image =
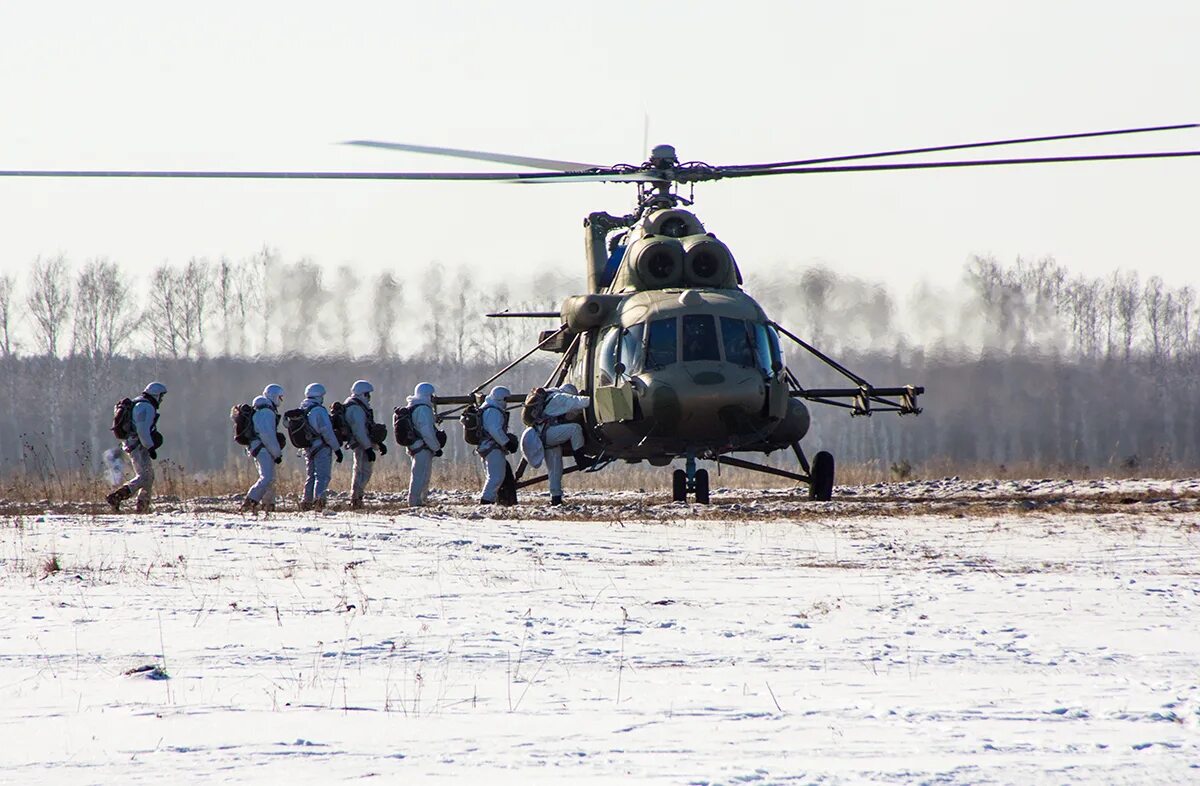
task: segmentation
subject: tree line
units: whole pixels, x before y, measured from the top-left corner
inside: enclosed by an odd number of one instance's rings
[[[579,286],[571,278],[551,273],[482,283],[463,270],[436,266],[371,275],[294,260],[267,248],[241,261],[195,259],[133,271],[101,258],[75,265],[61,256],[39,258],[21,275],[0,275],[0,369],[4,396],[0,414],[0,472],[97,468],[100,454],[115,443],[108,432],[112,403],[157,377],[171,388],[163,410],[164,454],[191,472],[211,472],[240,457],[226,422],[230,405],[250,399],[270,381],[285,385],[289,403],[298,403],[307,382],[320,381],[339,399],[357,377],[373,380],[381,421],[421,381],[432,381],[443,393],[468,391],[534,344],[539,322],[484,319],[491,310],[552,310]],[[1058,468],[1154,467],[1179,469],[1200,466],[1200,306],[1192,290],[1127,271],[1096,277],[1073,274],[1051,259],[1002,261],[978,256],[968,261],[957,281],[921,285],[907,295],[824,268],[796,266],[748,277],[747,288],[777,321],[879,384],[922,384],[928,388],[920,418],[885,416],[852,420],[840,411],[816,407],[806,449],[831,449],[841,462],[990,465],[1027,463]],[[541,382],[559,356],[538,353],[504,380],[517,391]],[[786,361],[807,386],[843,383],[793,346]],[[474,460],[452,428],[451,460]]]

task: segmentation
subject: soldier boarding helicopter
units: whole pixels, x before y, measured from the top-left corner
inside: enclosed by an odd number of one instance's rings
[[[469,415],[479,406],[482,390],[540,349],[563,355],[545,386],[571,383],[593,396],[583,422],[591,472],[617,460],[665,467],[682,458],[686,466],[672,473],[673,500],[709,501],[709,473],[696,465],[702,459],[807,483],[811,499],[830,500],[834,484],[834,458],[827,452],[818,452],[810,464],[800,444],[811,423],[806,401],[844,408],[859,417],[882,411],[917,415],[921,385],[875,386],[771,320],[759,304],[740,288],[744,280],[732,252],[688,209],[695,201],[678,193],[678,186],[721,179],[780,175],[970,167],[1199,156],[1200,151],[1163,152],[897,163],[860,163],[864,160],[1007,145],[1196,128],[1198,124],[1176,125],[1000,140],[758,164],[725,166],[680,161],[672,145],[658,145],[644,164],[611,166],[495,153],[362,140],[347,144],[495,162],[540,169],[531,173],[461,172],[267,172],[6,170],[0,177],[77,177],[492,181],[512,183],[616,182],[637,184],[638,198],[634,212],[620,217],[597,211],[585,218],[587,292],[567,298],[558,312],[498,313],[490,317],[556,319],[560,327],[542,332],[536,346],[464,396],[442,396],[435,401],[465,408]],[[846,388],[806,388],[784,362],[781,335],[847,379]],[[793,472],[735,457],[731,453],[771,453],[784,448],[794,451],[801,472]],[[527,467],[523,460],[517,473],[520,488],[545,481],[545,476],[521,479]]]

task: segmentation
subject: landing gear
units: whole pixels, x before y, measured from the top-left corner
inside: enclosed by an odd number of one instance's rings
[[[832,496],[834,481],[835,464],[832,454],[826,451],[816,453],[811,469],[809,488],[809,498],[818,501],[829,501]]]
[[[693,493],[697,504],[709,504],[709,474],[706,469],[696,469],[696,462],[694,457],[688,456],[686,460],[686,469],[675,469],[672,476],[672,498],[674,502],[685,502],[689,493]]]
[[[675,469],[672,476],[673,484],[672,482],[673,502],[685,502],[687,497],[687,477],[685,471],[681,469]]]

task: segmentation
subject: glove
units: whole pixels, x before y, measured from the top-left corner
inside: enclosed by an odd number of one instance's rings
[[[364,453],[366,458],[368,462],[374,462],[376,459],[376,455],[374,449],[366,449]]]
[[[380,455],[387,455],[387,447],[385,443],[378,443],[378,447]]]
[[[438,442],[441,447],[445,447],[447,443],[448,439],[447,433],[441,429],[436,432]]]
[[[341,449],[337,449],[335,452],[336,463],[343,463],[343,453]]]
[[[274,462],[277,466],[278,465],[282,464],[282,457],[280,456],[274,458]]]
[[[149,457],[153,460],[157,460],[157,454],[156,449],[152,448],[148,450]]]
[[[443,450],[439,449],[438,450],[434,452],[434,456],[437,457],[442,457],[443,455]]]
[[[519,447],[519,440],[515,434],[509,434],[506,446],[506,452],[510,454],[516,453]]]

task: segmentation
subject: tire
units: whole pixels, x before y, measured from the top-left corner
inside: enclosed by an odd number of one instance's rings
[[[816,453],[811,468],[809,491],[809,498],[818,501],[827,501],[831,500],[834,483],[835,465],[833,455],[826,451]]]
[[[687,483],[686,472],[681,469],[676,469],[673,474],[672,479],[673,502],[685,502],[687,498]]]
[[[709,504],[710,499],[709,494],[709,472],[705,469],[700,469],[696,471],[695,482],[695,502],[699,504]]]

